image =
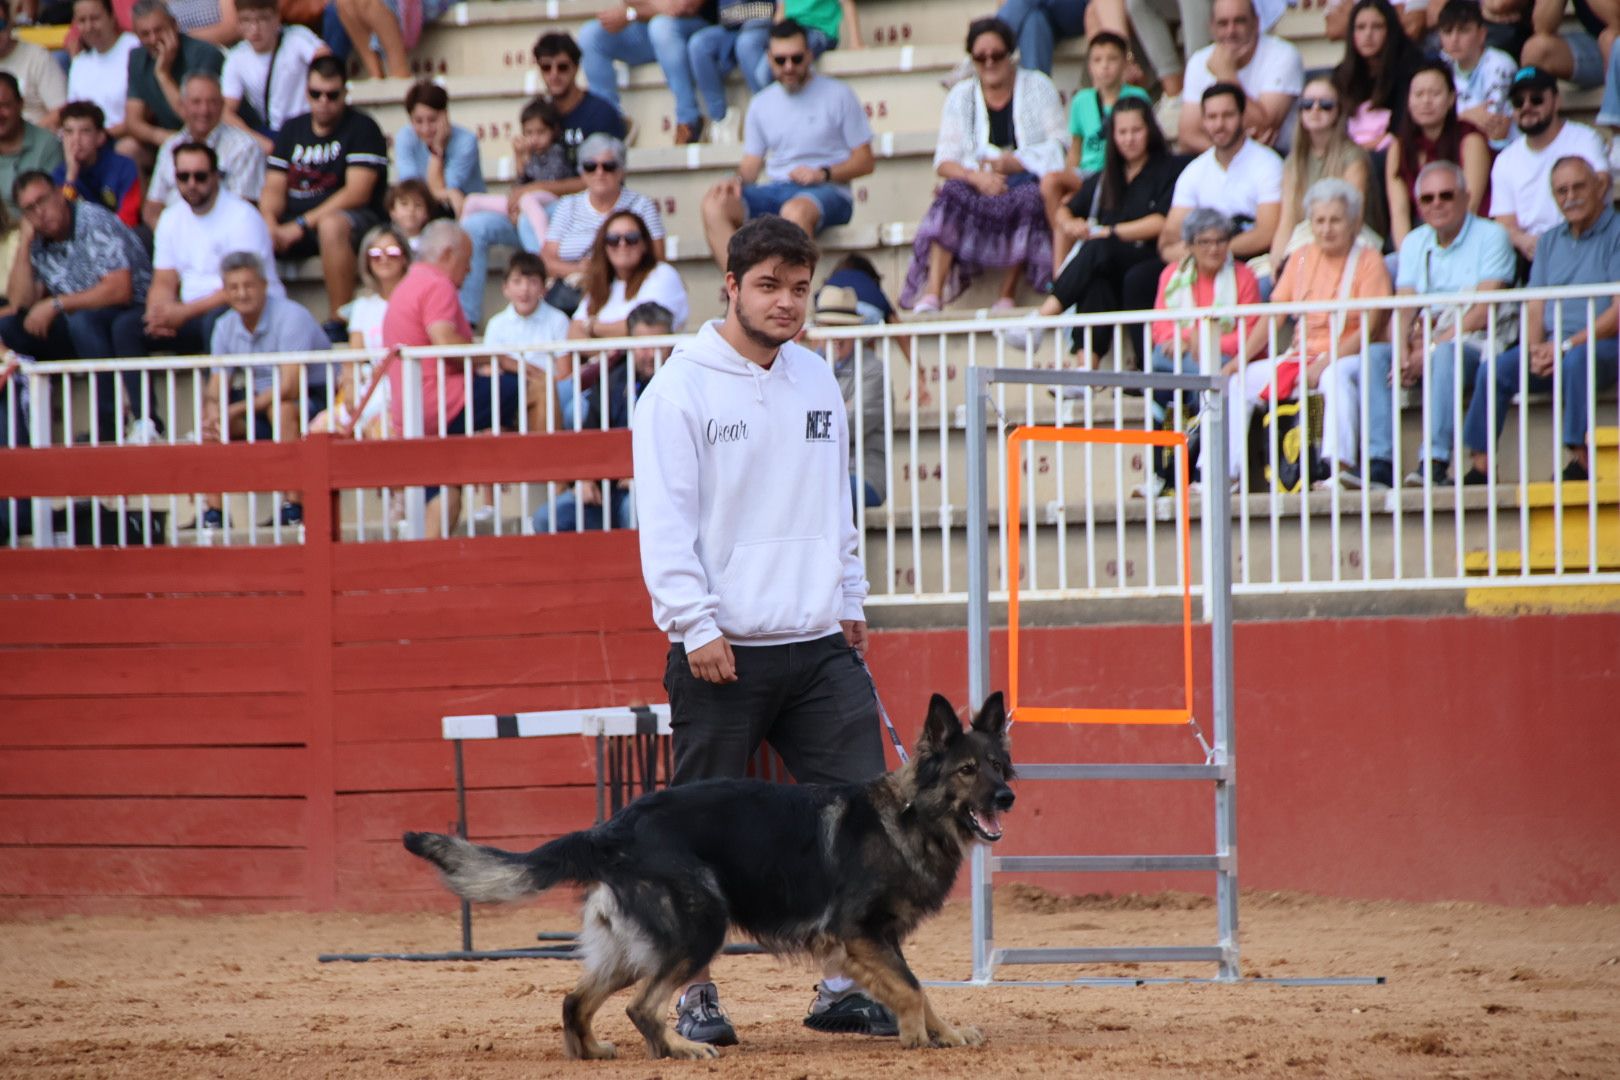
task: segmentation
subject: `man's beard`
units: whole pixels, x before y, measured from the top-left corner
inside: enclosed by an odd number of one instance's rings
[[[769,333],[750,322],[740,304],[734,301],[738,323],[746,337],[755,344],[763,348],[777,349],[797,336],[798,328],[783,336],[779,336]]]
[[[1546,132],[1553,122],[1554,118],[1553,114],[1549,112],[1543,120],[1539,121],[1532,125],[1528,126],[1521,124],[1519,126],[1521,132],[1526,135],[1531,136],[1538,136]]]

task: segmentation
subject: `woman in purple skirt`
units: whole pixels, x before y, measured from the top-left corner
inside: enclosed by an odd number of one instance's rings
[[[1039,177],[1062,166],[1069,135],[1060,98],[1050,78],[1037,71],[1019,69],[1013,62],[1014,34],[1000,19],[984,18],[971,24],[966,42],[977,76],[953,87],[945,101],[935,159],[936,173],[945,180],[919,226],[901,303],[916,313],[936,311],[961,293],[982,270],[1002,271],[996,310],[1013,308],[1021,271],[1035,289],[1044,291],[1051,281],[1051,238],[1040,192]]]

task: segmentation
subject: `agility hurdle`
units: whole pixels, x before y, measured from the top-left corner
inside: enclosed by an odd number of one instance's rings
[[[996,383],[1100,389],[1179,392],[1203,397],[1204,475],[1218,479],[1205,485],[1202,521],[1204,563],[1203,610],[1212,634],[1211,674],[1213,744],[1204,738],[1193,712],[1191,553],[1188,444],[1184,432],[1048,427],[1019,427],[1008,434],[1006,471],[1010,501],[1004,526],[1008,532],[1008,680],[1009,728],[1016,723],[1187,724],[1203,750],[1203,764],[1131,763],[1019,763],[1020,778],[1038,781],[1082,780],[1208,782],[1214,786],[1215,850],[1207,854],[994,856],[984,844],[975,845],[971,857],[972,980],[938,985],[1053,986],[1240,981],[1234,726],[1231,528],[1226,482],[1227,462],[1225,380],[1217,376],[1122,372],[1020,370],[972,366],[967,373],[969,707],[978,708],[990,691],[990,516],[986,424],[991,390]],[[1178,461],[1177,527],[1182,581],[1184,701],[1178,709],[1031,708],[1018,701],[1018,583],[1021,551],[1020,478],[1022,445],[1043,441],[1086,444],[1126,444],[1170,449]],[[996,871],[1026,873],[1059,872],[1213,871],[1216,875],[1217,943],[1209,946],[1135,946],[1092,948],[995,948],[991,889]],[[1216,963],[1215,978],[1108,978],[1050,981],[996,979],[1001,965],[1132,963]],[[1295,985],[1377,984],[1383,977],[1246,980]]]

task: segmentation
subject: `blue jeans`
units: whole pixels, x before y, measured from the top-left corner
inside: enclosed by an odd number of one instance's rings
[[[113,334],[114,324],[126,313],[143,311],[137,304],[60,313],[54,318],[44,338],[37,338],[24,328],[24,313],[0,317],[0,342],[15,352],[41,361],[114,358],[120,355]],[[114,373],[102,372],[96,375],[96,436],[103,441],[113,441],[124,420],[117,410]],[[122,372],[122,381],[125,388],[124,403],[126,412],[138,415],[140,408],[140,379],[138,371]],[[149,383],[152,400],[148,402],[148,415],[157,416],[156,397],[159,381],[154,377]]]
[[[1620,127],[1620,50],[1612,50],[1610,56],[1601,104],[1597,117],[1597,124],[1610,127]]]
[[[870,508],[882,505],[883,497],[870,481],[864,481],[852,474],[850,478],[851,483],[852,499],[856,502],[864,502],[865,507]]]
[[[1181,352],[1179,369],[1173,348],[1169,345],[1155,345],[1150,356],[1150,371],[1158,373],[1197,375],[1201,372],[1196,348],[1184,348]],[[1162,423],[1168,410],[1174,399],[1174,391],[1157,390],[1153,395],[1152,412],[1155,423]],[[1197,405],[1197,395],[1183,393],[1184,406],[1189,403]],[[1229,359],[1223,355],[1222,361]]]
[[[1427,391],[1429,422],[1425,441],[1419,453],[1419,461],[1451,462],[1457,416],[1453,408],[1456,374],[1460,356],[1462,368],[1462,400],[1467,401],[1470,389],[1476,382],[1476,375],[1484,355],[1480,345],[1450,341],[1434,346],[1430,353],[1429,381]]]
[[[712,121],[724,118],[728,111],[723,82],[732,70],[740,68],[751,92],[757,93],[769,84],[769,79],[759,80],[758,69],[766,56],[771,20],[750,20],[737,30],[717,25],[707,26],[692,35],[687,44],[691,72],[706,113]]]
[[[808,50],[812,58],[818,58],[825,52],[837,48],[837,43],[820,30],[810,27],[804,27]],[[750,83],[751,87],[757,82],[762,89],[774,81],[774,75],[768,55],[762,54],[754,67],[754,78]]]
[[[551,520],[550,507],[543,505],[533,514],[532,521],[535,533],[556,533],[571,532],[580,528],[581,514],[574,490],[570,488],[559,493],[555,501],[555,527]],[[629,528],[631,516],[631,494],[628,489],[615,486],[612,495],[608,528]],[[603,505],[595,504],[583,506],[583,530],[603,530]]]
[[[1483,376],[1478,379],[1464,419],[1464,446],[1473,453],[1486,453],[1500,436],[1511,408],[1512,397],[1519,391],[1521,367],[1521,349],[1515,348],[1497,356],[1495,364],[1490,366],[1489,375],[1496,387],[1494,432],[1490,430],[1488,413],[1490,389]],[[1588,428],[1587,393],[1588,347],[1583,345],[1563,353],[1561,362],[1562,390],[1561,434],[1565,447],[1584,446]],[[1598,343],[1593,365],[1598,391],[1615,384],[1620,363],[1620,344],[1611,339]],[[1554,386],[1552,377],[1529,374],[1525,382],[1529,392],[1548,392]]]
[[[507,216],[491,211],[474,214],[460,222],[471,240],[472,254],[467,275],[459,291],[461,305],[470,324],[476,328],[481,321],[487,277],[489,251],[492,246],[501,245],[516,248],[520,246],[519,232]]]
[[[1084,18],[1087,0],[1007,0],[997,12],[997,16],[1012,28],[1017,38],[1020,66],[1050,75],[1053,67],[1053,53],[1057,40],[1080,36],[1085,32]]]
[[[658,63],[675,98],[676,122],[692,125],[703,119],[695,96],[687,42],[698,31],[711,24],[702,18],[656,15],[645,21],[632,22],[616,34],[606,31],[598,20],[592,19],[581,28],[578,39],[582,54],[582,64],[590,90],[616,107],[620,109],[619,92],[613,66],[614,59],[633,66],[654,62]]]

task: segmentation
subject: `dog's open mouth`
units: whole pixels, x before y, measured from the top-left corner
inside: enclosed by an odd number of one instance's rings
[[[994,843],[1000,840],[1003,834],[997,815],[993,812],[969,809],[967,813],[968,823],[972,832],[987,843]]]

